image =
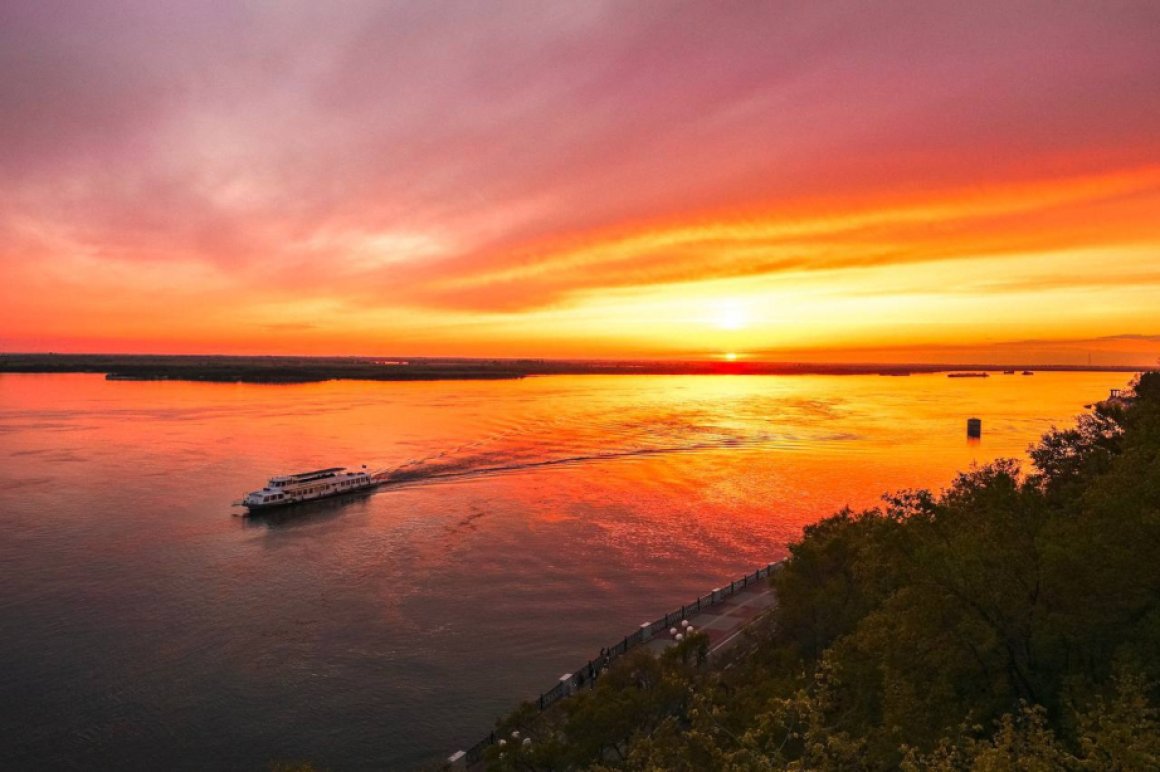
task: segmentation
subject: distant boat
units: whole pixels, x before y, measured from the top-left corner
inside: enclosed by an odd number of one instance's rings
[[[947,378],[986,378],[990,376],[987,372],[953,372],[947,374]]]
[[[1034,371],[1026,370],[1022,372],[1022,375],[1027,376],[1034,375]]]
[[[1011,375],[1015,374],[1015,370],[1006,370],[1002,372],[1005,375]]]

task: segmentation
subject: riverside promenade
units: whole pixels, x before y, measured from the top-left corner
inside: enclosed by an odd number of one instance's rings
[[[742,633],[749,624],[776,606],[776,597],[768,579],[780,567],[780,563],[772,563],[754,572],[717,588],[692,602],[668,613],[659,619],[641,624],[639,629],[601,651],[597,657],[584,663],[576,672],[564,674],[555,685],[533,702],[542,712],[556,702],[584,689],[593,687],[601,672],[617,658],[633,648],[644,646],[658,654],[675,645],[691,630],[708,635],[710,659],[726,650],[742,638]],[[486,748],[500,740],[494,732],[466,751],[458,751],[447,759],[447,767],[473,770],[482,769],[483,754]]]
[[[689,615],[686,619],[696,631],[707,634],[710,640],[709,657],[722,652],[741,639],[741,633],[748,624],[776,606],[776,596],[767,582],[754,582],[742,588],[718,604]],[[677,643],[675,639],[667,630],[653,636],[646,645],[658,654]],[[669,627],[681,633],[682,626]]]

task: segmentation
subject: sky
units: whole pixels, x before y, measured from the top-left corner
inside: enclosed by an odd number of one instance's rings
[[[570,2],[117,2],[7,0],[0,16],[0,351],[682,358],[725,357],[803,361],[950,361],[1144,365],[1160,358],[1160,2]]]

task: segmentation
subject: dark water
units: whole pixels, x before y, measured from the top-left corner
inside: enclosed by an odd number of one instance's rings
[[[780,556],[804,525],[844,505],[869,506],[889,488],[945,485],[956,470],[1003,455],[1020,456],[1037,434],[1128,380],[1121,374],[1040,374],[979,379],[846,377],[556,377],[492,383],[336,383],[290,386],[110,382],[89,375],[0,375],[0,765],[7,769],[140,768],[167,769],[261,769],[274,760],[309,760],[321,769],[408,768],[435,761],[478,740],[498,716],[649,618]],[[319,503],[261,521],[236,517],[230,503],[274,473],[361,462],[391,470],[393,485],[375,494]],[[967,443],[965,418],[983,417],[983,441]]]

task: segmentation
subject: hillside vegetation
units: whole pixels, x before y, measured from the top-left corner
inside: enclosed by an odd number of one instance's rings
[[[1160,375],[1147,372],[1136,381],[1134,404],[1100,404],[1072,428],[1048,432],[1032,450],[1033,468],[1025,472],[1011,459],[961,473],[946,491],[904,490],[868,512],[842,511],[808,528],[774,580],[780,604],[729,662],[703,663],[703,641],[693,639],[657,658],[642,650],[621,658],[589,691],[565,701],[543,716],[527,705],[500,723],[506,743],[487,752],[492,769],[765,769],[1126,770],[1160,767]]]

